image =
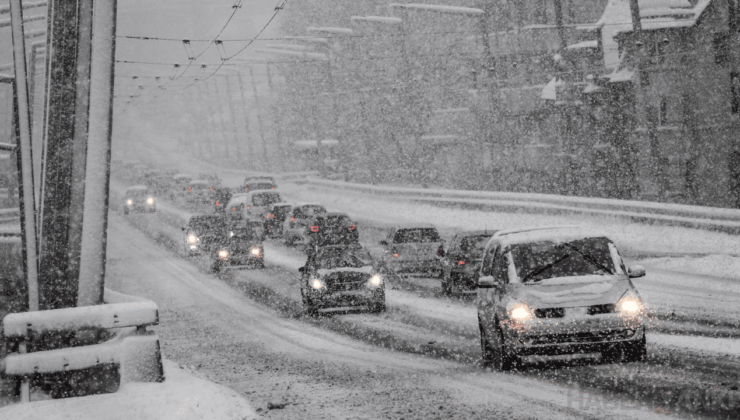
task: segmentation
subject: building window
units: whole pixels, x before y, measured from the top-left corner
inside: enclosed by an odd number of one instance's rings
[[[726,33],[715,33],[713,43],[715,55],[715,63],[719,65],[725,65],[729,63],[730,56],[729,52],[729,40],[730,36]]]
[[[736,72],[730,73],[731,83],[731,105],[732,113],[736,114],[740,113],[740,74]]]

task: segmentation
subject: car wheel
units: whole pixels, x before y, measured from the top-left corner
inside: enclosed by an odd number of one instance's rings
[[[483,362],[485,366],[490,366],[499,371],[510,371],[517,367],[519,359],[505,343],[502,332],[497,327],[493,332],[492,337],[489,337],[484,328],[479,323],[481,331],[481,344],[483,355]],[[491,342],[490,338],[496,339],[494,343]]]
[[[130,214],[129,213],[129,212],[128,208],[124,208],[123,210],[123,214],[126,215]]]
[[[310,316],[314,316],[317,314],[317,310],[315,306],[311,300],[305,293],[303,289],[301,291],[303,303],[304,312],[305,314]]]
[[[491,366],[493,359],[493,352],[488,341],[487,335],[484,328],[482,324],[479,319],[480,340],[481,350],[482,365],[485,367]]]
[[[210,268],[209,272],[213,274],[218,273],[220,272],[221,268],[221,264],[217,261],[212,261],[214,262],[210,262],[209,267]]]
[[[624,362],[640,362],[645,361],[647,355],[646,348],[646,340],[644,332],[641,339],[635,342],[627,343],[624,344]]]

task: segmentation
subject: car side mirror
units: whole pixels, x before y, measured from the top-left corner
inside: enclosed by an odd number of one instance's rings
[[[181,227],[181,229],[183,232],[186,231],[186,227]]]
[[[380,245],[387,246],[388,244],[389,243],[385,240],[380,240],[379,243]]]
[[[493,276],[483,276],[478,279],[478,288],[492,288],[498,285],[495,281]]]
[[[301,267],[297,270],[301,273],[305,273],[306,271],[306,267],[304,266]]]
[[[640,265],[636,265],[634,266],[628,267],[628,274],[629,278],[636,278],[643,277],[646,275],[646,271],[644,267]]]
[[[441,245],[437,252],[437,256],[440,257],[445,257],[446,253],[443,247]]]

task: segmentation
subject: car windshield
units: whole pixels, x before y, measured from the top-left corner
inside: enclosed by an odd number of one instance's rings
[[[260,235],[258,231],[259,227],[254,227],[250,226],[248,227],[243,226],[239,227],[234,227],[230,229],[228,236],[233,239],[237,241],[252,241],[260,239]]]
[[[512,245],[510,249],[517,275],[522,283],[535,283],[546,279],[562,277],[615,274],[616,270],[610,247],[611,242],[606,238],[588,238],[567,242],[553,242],[547,241]]]
[[[130,190],[126,192],[126,197],[129,198],[146,198],[150,195],[148,191],[146,190]]]
[[[294,213],[294,217],[299,218],[308,218],[319,214],[326,213],[326,209],[322,206],[308,205],[310,206],[302,206],[295,209]]]
[[[280,195],[276,193],[259,193],[261,194],[256,194],[252,196],[252,205],[257,206],[267,206],[281,201]]]
[[[191,218],[189,223],[189,227],[197,233],[200,234],[211,234],[215,233],[222,232],[224,228],[224,223],[222,218],[218,216],[200,216]]]
[[[194,190],[204,190],[209,189],[209,185],[205,184],[198,183],[194,183],[192,184],[191,184],[189,189]]]
[[[358,268],[370,265],[372,264],[372,258],[370,254],[366,249],[357,247],[356,248],[336,247],[328,247],[320,249],[313,258],[314,268],[321,269],[346,268]]]
[[[412,229],[400,229],[395,233],[393,243],[431,243],[440,242],[441,239],[436,229],[432,228],[416,228]]]
[[[491,236],[492,235],[481,235],[479,236],[471,236],[463,237],[460,242],[459,248],[463,253],[477,255],[481,255],[485,248]]]
[[[249,190],[266,190],[273,189],[275,185],[269,182],[260,182],[258,183],[249,183],[245,185],[245,188]]]

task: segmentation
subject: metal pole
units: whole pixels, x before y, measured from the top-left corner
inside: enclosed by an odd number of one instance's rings
[[[23,27],[22,7],[21,0],[10,0],[10,6],[12,30],[13,51],[15,67],[15,94],[17,99],[18,121],[17,129],[19,134],[18,141],[20,152],[20,186],[19,191],[22,195],[21,201],[24,248],[26,260],[26,272],[28,284],[29,311],[39,311],[39,301],[37,253],[36,218],[34,193],[33,164],[31,142],[31,127],[26,68],[26,57]]]
[[[67,281],[72,282],[77,281],[79,286],[80,257],[85,196],[87,151],[88,145],[88,132],[90,103],[90,73],[93,9],[93,0],[78,0],[79,8],[76,89],[76,95],[74,117],[74,132],[72,148],[72,165],[69,214],[68,250]]]
[[[49,6],[47,68],[45,108],[44,146],[41,191],[39,248],[40,248],[39,280],[40,309],[55,309],[76,306],[78,279],[70,279],[66,276],[69,259],[68,253],[69,215],[71,195],[72,161],[74,129],[74,114],[76,97],[78,10],[76,1],[62,0],[51,0]]]
[[[272,169],[272,166],[268,157],[267,147],[267,143],[265,138],[263,124],[261,114],[261,107],[259,103],[258,93],[253,71],[252,67],[250,65],[249,71],[254,97],[256,108],[256,113],[258,125],[263,147],[263,152],[264,162],[267,166],[268,169]]]
[[[243,156],[240,143],[240,139],[238,133],[238,129],[236,121],[236,116],[234,111],[233,102],[233,90],[231,87],[229,76],[225,76],[226,82],[226,87],[229,101],[228,106],[230,114],[232,121],[232,129],[233,131],[236,156],[240,165],[243,161]]]
[[[92,55],[90,77],[90,102],[85,203],[85,218],[83,222],[78,299],[78,306],[89,305],[103,302],[107,237],[110,167],[114,81],[114,67],[117,0],[95,1],[92,28]]]

